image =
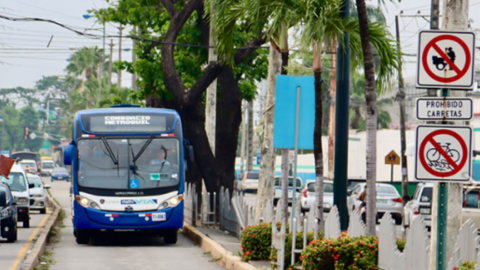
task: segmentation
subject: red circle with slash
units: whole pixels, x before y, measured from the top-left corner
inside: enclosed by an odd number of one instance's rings
[[[454,175],[460,171],[465,165],[467,160],[468,154],[467,146],[462,137],[454,131],[445,129],[439,129],[441,130],[436,130],[427,135],[422,142],[419,148],[419,158],[422,165],[426,171],[435,176],[440,177],[448,177]],[[449,172],[440,172],[436,171],[429,166],[426,160],[425,149],[428,142],[430,142],[440,154],[454,169]],[[460,144],[462,152],[462,157],[459,163],[457,164],[433,138],[438,135],[448,135],[452,137],[457,140]]]
[[[442,83],[451,83],[456,81],[462,78],[466,74],[470,67],[471,61],[471,55],[468,47],[463,40],[456,36],[448,35],[442,35],[432,39],[430,42],[428,42],[424,49],[422,57],[422,63],[426,73],[433,79]],[[428,60],[427,58],[429,50],[433,48],[445,62],[456,72],[456,76],[446,78],[438,76],[432,72],[428,64]],[[461,70],[455,65],[441,48],[436,43],[444,40],[450,40],[455,42],[459,44],[462,48],[465,54],[465,62],[464,66]]]

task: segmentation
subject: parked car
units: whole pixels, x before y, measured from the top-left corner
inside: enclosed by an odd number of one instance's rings
[[[7,179],[6,177],[0,175],[0,181],[5,183],[9,185],[10,189],[15,200],[17,204],[17,222],[23,222],[23,228],[30,228],[29,203],[30,194],[29,192],[33,185],[28,183],[25,172],[21,166],[16,162],[12,167]]]
[[[47,198],[46,190],[50,188],[50,185],[44,185],[40,177],[39,176],[27,173],[28,182],[34,185],[34,187],[30,189],[30,210],[39,210],[41,214],[46,214]]]
[[[57,167],[52,171],[51,180],[52,182],[58,180],[67,181],[67,183],[70,179],[70,176],[68,171],[66,168],[62,167]]]
[[[403,208],[403,201],[400,195],[394,186],[390,184],[381,183],[377,183],[376,186],[377,193],[376,197],[377,209],[378,218],[380,219],[387,212],[391,213],[392,217],[396,222],[397,225],[402,224]],[[366,183],[358,183],[352,191],[350,196],[348,196],[347,201],[347,205],[349,210],[359,210],[362,202],[357,199],[365,189]]]
[[[7,239],[7,242],[15,242],[17,239],[17,210],[16,203],[10,189],[8,185],[0,181],[0,221],[1,237]]]
[[[315,188],[316,186],[316,180],[307,180],[302,187],[302,190],[300,198],[302,212],[306,212],[310,210],[310,209],[314,204],[316,196]],[[329,212],[333,204],[333,181],[324,181],[323,196],[323,202],[324,212]]]
[[[259,172],[246,172],[243,178],[240,183],[240,188],[242,191],[246,191],[250,190],[257,191],[258,189],[258,184]]]
[[[276,206],[282,195],[282,176],[277,176],[279,177],[275,177],[274,184],[275,189],[273,203],[274,201],[274,206]],[[289,177],[288,182],[288,204],[291,205],[292,203],[293,188],[294,180],[293,182],[294,177]],[[302,181],[300,177],[297,177],[296,186],[296,190],[295,195],[298,203],[298,201],[302,185]]]
[[[463,199],[462,218],[462,225],[466,220],[470,219],[476,224],[476,228],[480,228],[480,198],[479,200],[480,192],[480,186],[466,186],[464,189]]]
[[[430,229],[431,225],[431,207],[432,199],[433,183],[418,183],[414,192],[411,200],[407,202],[404,208],[405,221],[404,222],[405,226],[410,226],[415,218],[419,216],[422,216],[425,222],[427,229]]]
[[[356,185],[360,183],[366,183],[366,180],[367,179],[358,177],[359,178],[348,178],[347,181],[347,193],[351,193],[351,192]]]

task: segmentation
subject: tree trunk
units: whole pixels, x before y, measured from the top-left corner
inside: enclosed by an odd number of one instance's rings
[[[328,179],[333,180],[334,178],[334,152],[335,130],[335,113],[336,107],[335,103],[336,91],[336,54],[332,54],[331,57],[330,87],[329,92],[330,99],[329,108],[328,135]],[[334,38],[330,47],[330,51],[335,51],[337,46],[337,40],[338,39]]]
[[[235,177],[235,160],[237,147],[239,128],[241,121],[241,113],[242,91],[235,80],[235,76],[230,68],[227,68],[218,78],[218,84],[217,111],[216,130],[215,161],[218,166],[218,174],[220,178],[220,182],[223,187],[227,188],[231,191],[233,191],[233,184]]]
[[[324,223],[323,215],[324,207],[323,209],[324,194],[323,190],[324,182],[323,171],[324,173],[323,160],[322,137],[322,118],[323,113],[322,94],[322,86],[323,82],[322,75],[322,57],[321,53],[322,48],[321,43],[315,42],[313,48],[313,61],[314,77],[315,99],[315,115],[314,138],[314,157],[315,161],[316,183],[315,190],[316,194],[315,203],[315,216],[318,220],[320,230],[323,231]]]
[[[276,77],[281,71],[282,66],[281,63],[281,56],[279,52],[273,48],[270,48],[268,73],[267,82],[268,83],[266,100],[265,104],[263,134],[263,140],[261,152],[261,158],[259,178],[259,186],[258,186],[255,216],[255,223],[258,224],[263,215],[263,212],[267,201],[273,202],[274,185],[274,181],[271,180],[275,178],[275,162],[276,156],[273,145],[274,110],[275,106]]]
[[[376,157],[377,149],[376,145],[377,125],[376,91],[375,86],[375,74],[373,56],[370,38],[367,12],[365,0],[356,0],[359,21],[361,40],[364,62],[365,84],[366,114],[367,138],[366,153],[367,183],[368,187],[367,198],[367,235],[376,235],[376,218],[377,214],[376,207]]]
[[[247,102],[248,106],[248,110],[247,108],[248,116],[248,130],[247,157],[247,172],[253,171],[253,135],[254,137],[253,119],[254,101]]]

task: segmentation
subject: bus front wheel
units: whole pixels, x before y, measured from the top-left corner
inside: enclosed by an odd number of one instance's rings
[[[164,240],[165,244],[176,244],[178,237],[177,230],[174,230],[170,231],[164,235]]]
[[[75,234],[77,244],[88,244],[90,239],[90,236],[87,231],[79,229],[75,229],[74,232],[74,236]]]

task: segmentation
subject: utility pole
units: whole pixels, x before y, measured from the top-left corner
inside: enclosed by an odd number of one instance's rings
[[[463,189],[461,183],[434,183],[432,210],[432,225],[430,249],[430,269],[445,270],[448,262],[452,257],[455,246],[456,240],[461,224],[462,219],[461,215],[462,211],[462,193]],[[469,1],[447,0],[443,0],[442,30],[464,31],[468,30],[468,19]],[[432,22],[436,21],[436,25],[438,28],[438,12],[439,0],[432,0]],[[466,91],[451,91],[450,97],[466,97]],[[446,208],[446,217],[439,219],[438,214],[440,208]],[[447,98],[449,89],[442,89],[442,96]],[[446,227],[439,224],[442,220],[446,220]],[[434,22],[430,26],[435,27]]]
[[[340,227],[342,231],[346,231],[348,227],[347,190],[348,164],[348,135],[349,131],[348,120],[349,103],[350,91],[350,57],[349,34],[345,33],[343,42],[338,42],[337,53],[337,76],[336,81],[337,85],[336,98],[336,108],[335,141],[334,170],[334,205],[338,206],[340,221]],[[350,18],[350,0],[344,0],[341,9],[341,18]]]
[[[113,39],[111,39],[111,43],[109,44],[110,48],[109,62],[109,66],[108,83],[108,88],[111,89],[111,85],[112,71],[113,54],[113,48],[114,44],[113,43]]]
[[[406,95],[404,90],[403,71],[402,61],[400,61],[398,71],[398,84],[399,89],[396,98],[400,104],[400,123],[401,147],[401,157],[402,179],[402,187],[403,205],[405,205],[409,199],[408,183],[407,166],[406,148],[405,119],[405,99]],[[397,14],[395,17],[396,30],[397,48],[399,52],[401,51],[400,38],[399,21],[399,17]]]
[[[122,32],[124,28],[123,26],[120,26],[118,27],[119,31],[119,60],[117,61],[121,62],[122,60]],[[119,90],[122,86],[122,73],[121,69],[118,69],[117,86],[117,87]]]
[[[249,101],[251,102],[248,102],[248,134],[247,155],[247,171],[249,172],[253,171],[253,121],[253,101]]]
[[[135,91],[137,90],[136,85],[136,75],[134,66],[136,59],[135,49],[136,45],[136,39],[133,39],[132,54],[132,64],[133,68],[132,77],[132,90]],[[133,31],[134,35],[138,34],[137,33],[137,28],[135,25]]]

